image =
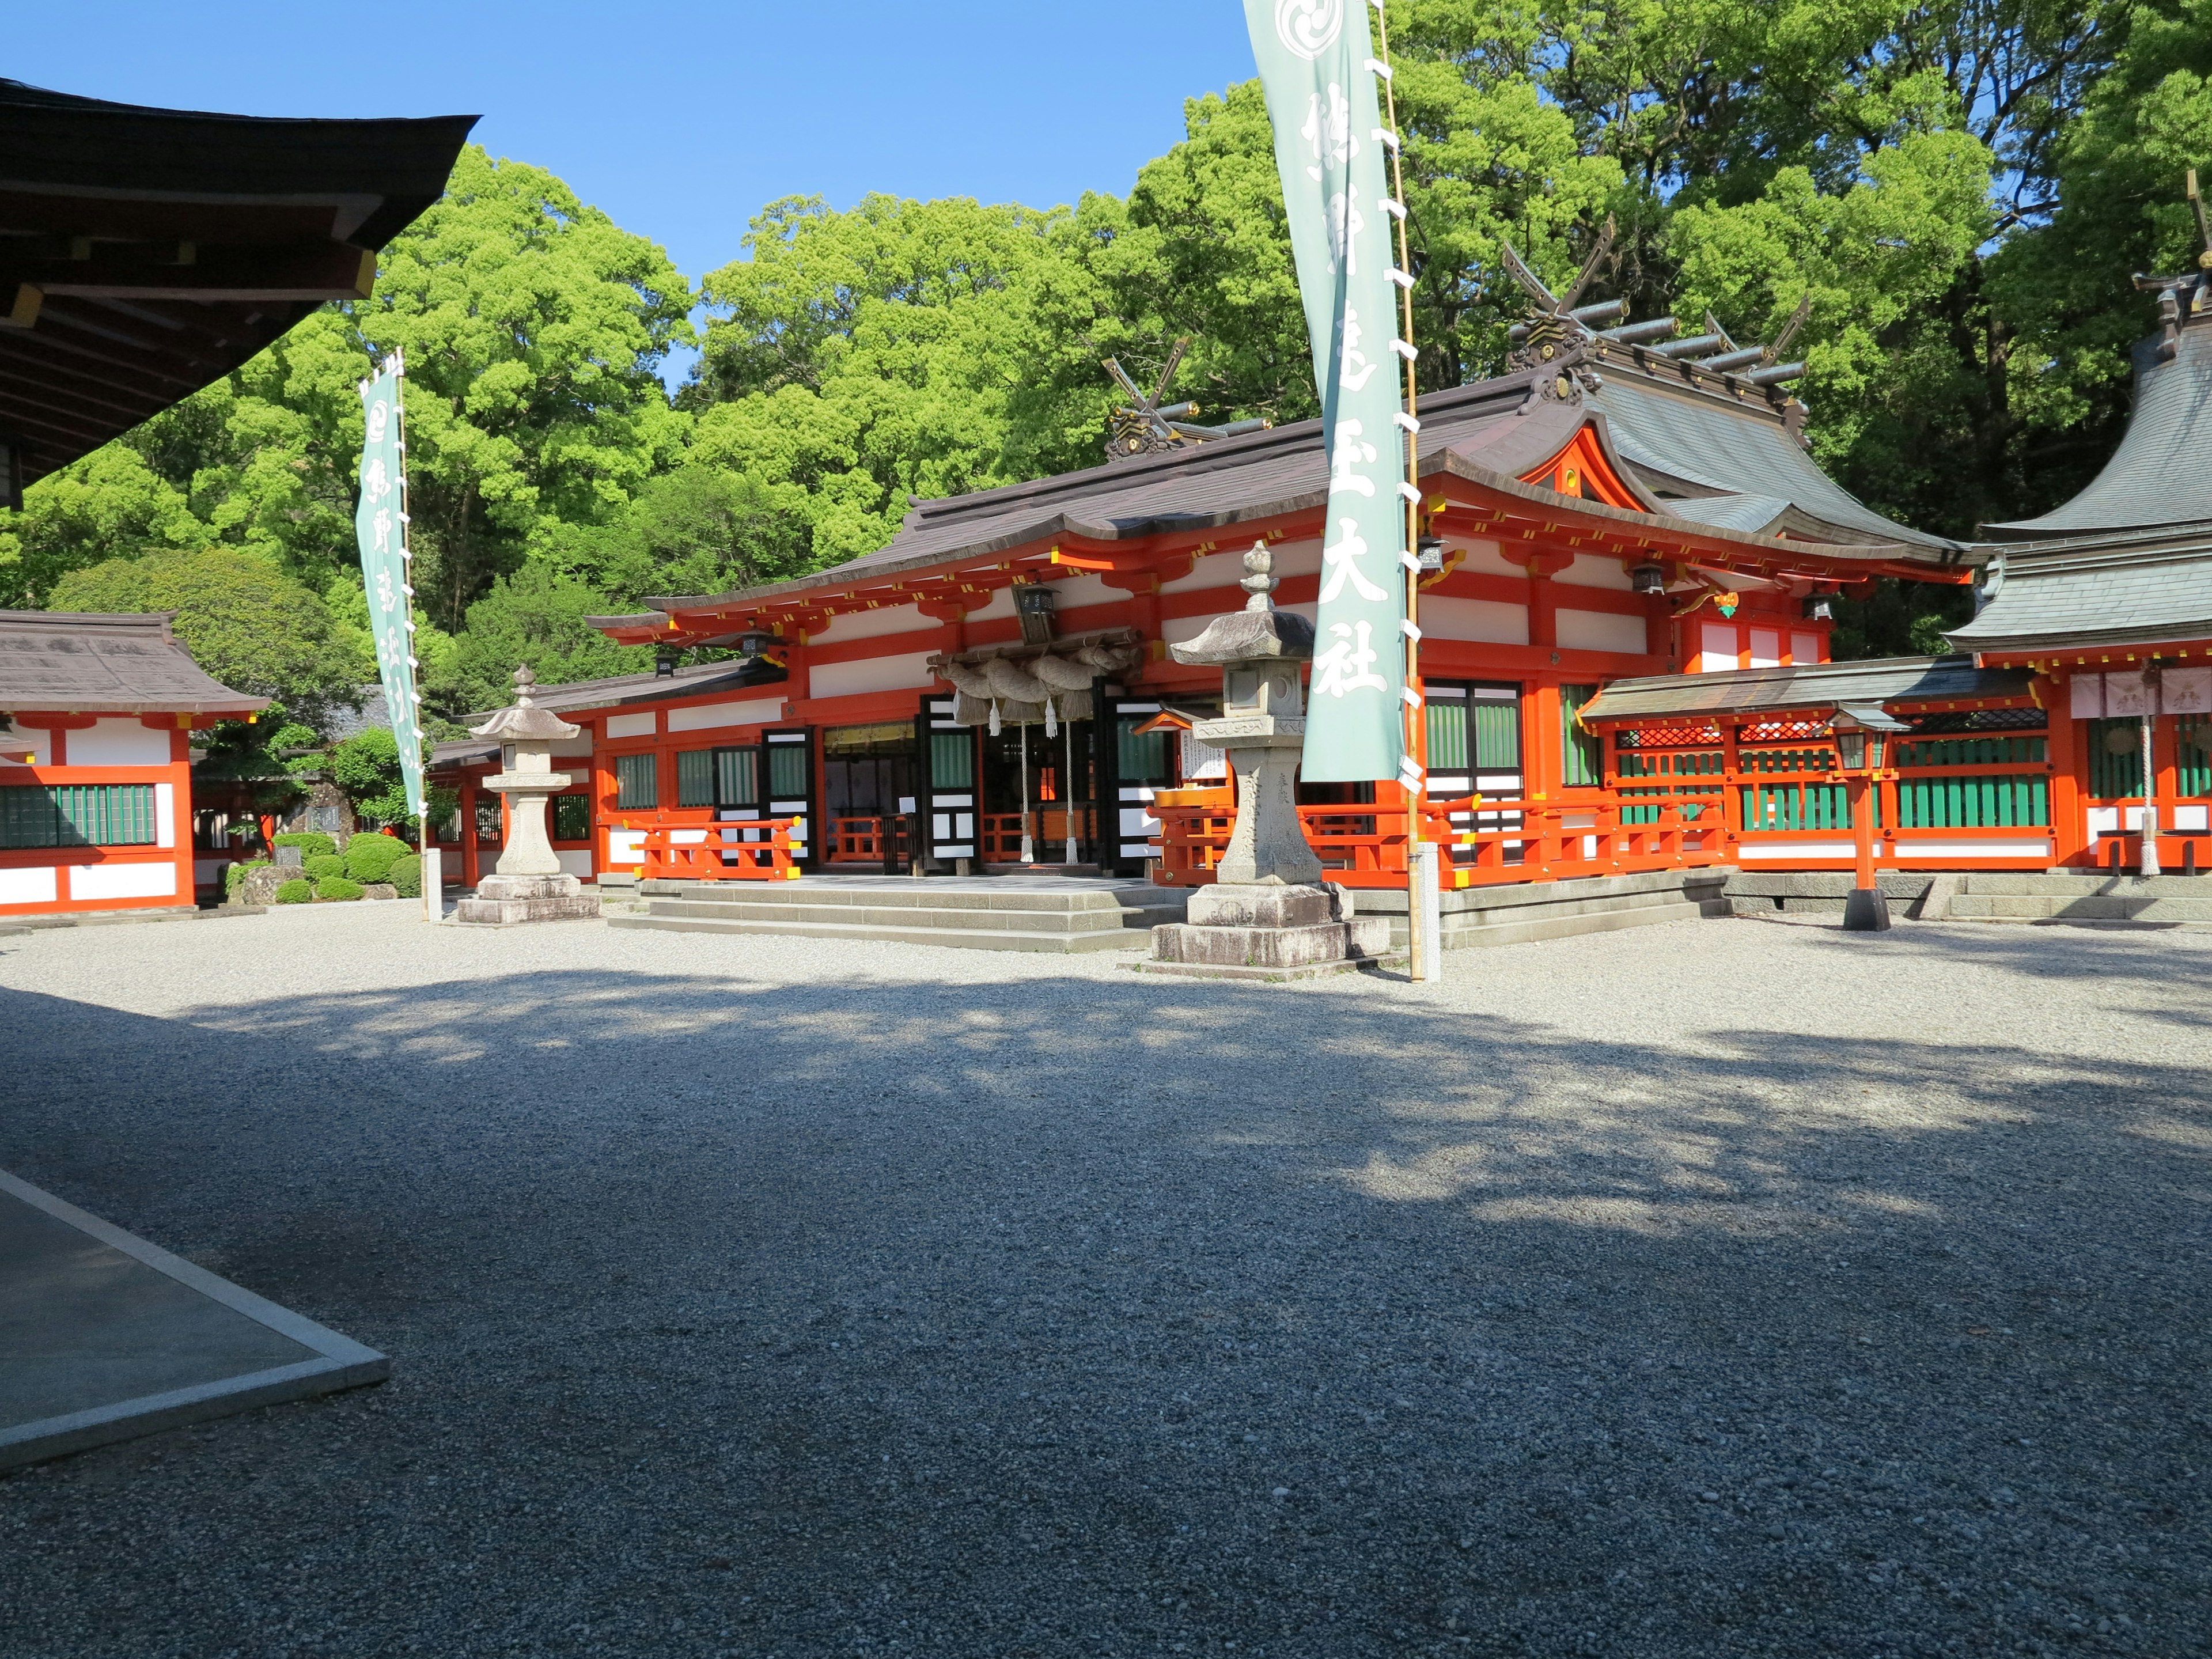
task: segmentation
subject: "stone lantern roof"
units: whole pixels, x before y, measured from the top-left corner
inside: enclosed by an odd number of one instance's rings
[[[496,711],[483,726],[471,728],[473,735],[504,743],[548,743],[574,738],[582,735],[582,728],[562,720],[557,715],[536,705],[532,696],[535,687],[534,672],[526,665],[514,672],[516,697],[514,706]]]

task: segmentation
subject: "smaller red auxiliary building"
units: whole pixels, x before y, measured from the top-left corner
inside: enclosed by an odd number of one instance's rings
[[[230,691],[202,672],[170,631],[170,616],[0,611],[0,707],[11,726],[0,742],[0,915],[32,915],[85,911],[192,908],[196,902],[191,736],[225,719],[255,718],[267,701]]]

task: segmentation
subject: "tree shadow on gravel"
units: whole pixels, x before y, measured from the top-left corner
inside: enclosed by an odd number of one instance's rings
[[[2067,1060],[1964,1041],[1815,1040],[1749,1029],[1617,1042],[1373,998],[1066,978],[983,985],[783,986],[687,975],[575,972],[267,1003],[165,1022],[26,994],[0,995],[0,1056],[40,1084],[0,1124],[0,1164],[395,1355],[388,1389],[170,1437],[0,1484],[0,1522],[54,1514],[40,1548],[0,1559],[0,1601],[35,1610],[24,1638],[42,1653],[291,1651],[301,1631],[343,1632],[356,1650],[690,1652],[1241,1653],[2195,1653],[2212,1638],[2204,1528],[2207,1078],[2183,1065]],[[1928,933],[1911,949],[2009,951]]]

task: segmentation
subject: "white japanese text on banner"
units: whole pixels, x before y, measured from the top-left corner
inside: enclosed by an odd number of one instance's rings
[[[374,377],[362,386],[366,425],[361,469],[356,531],[380,680],[401,765],[410,809],[419,820],[423,809],[422,749],[415,683],[411,611],[400,404],[402,378],[397,360],[387,360]]]
[[[1330,474],[1315,658],[1302,775],[1309,781],[1397,780],[1405,738],[1402,714],[1405,529],[1403,408],[1393,349],[1398,310],[1391,234],[1393,211],[1365,0],[1244,0],[1273,126],[1302,298],[1308,315]]]

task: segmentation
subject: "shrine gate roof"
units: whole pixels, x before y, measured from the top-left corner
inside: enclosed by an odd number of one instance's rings
[[[98,714],[103,713],[244,714],[266,708],[269,700],[238,693],[216,681],[198,667],[169,627],[173,612],[135,615],[14,611],[0,611],[0,710]]]
[[[1580,713],[1587,723],[1681,715],[1771,712],[1827,708],[1841,704],[1985,701],[2026,696],[2033,677],[2027,670],[1977,667],[1973,657],[1965,655],[1899,658],[1621,679],[1609,684]]]
[[[1991,568],[1988,603],[1970,623],[1946,632],[1948,640],[1978,653],[2014,653],[2212,639],[2212,522],[2123,538],[2104,537],[2010,547]]]

